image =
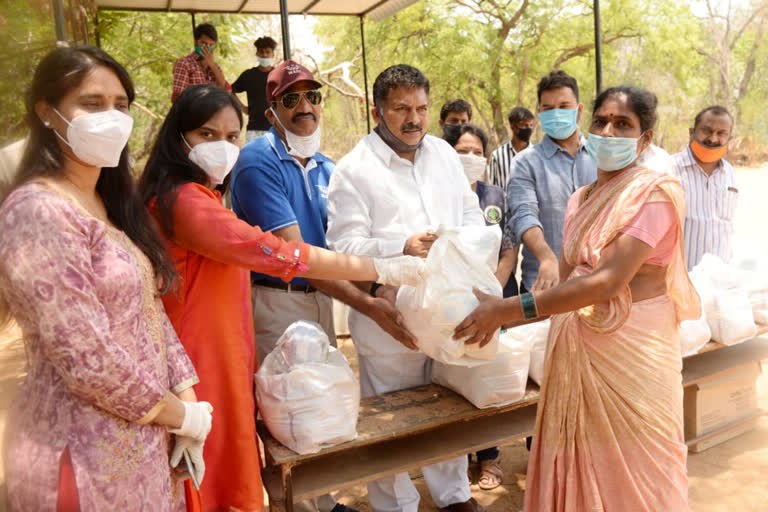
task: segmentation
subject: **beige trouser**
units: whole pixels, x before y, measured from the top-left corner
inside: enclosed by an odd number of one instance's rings
[[[259,363],[274,349],[279,338],[292,323],[299,320],[305,320],[318,323],[327,334],[332,346],[336,347],[336,342],[333,318],[333,306],[331,298],[320,292],[304,293],[295,291],[291,292],[257,285],[252,285],[253,316],[256,346]],[[337,503],[330,493],[294,504],[294,509],[298,512],[329,512]]]

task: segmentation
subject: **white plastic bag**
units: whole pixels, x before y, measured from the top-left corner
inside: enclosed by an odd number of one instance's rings
[[[430,357],[443,363],[470,366],[494,359],[498,348],[498,333],[481,349],[478,344],[465,345],[464,340],[454,341],[452,337],[455,327],[476,308],[479,302],[473,292],[473,286],[486,294],[502,297],[502,288],[494,274],[498,262],[501,234],[498,226],[478,226],[449,229],[441,228],[437,231],[439,237],[430,250],[426,260],[427,274],[423,283],[417,287],[401,286],[397,295],[396,306],[403,316],[405,325],[417,339],[420,350]]]
[[[752,308],[754,321],[760,324],[768,324],[768,268],[762,259],[758,255],[763,252],[753,247],[749,248],[745,247],[738,251],[733,261],[733,265],[738,268]]]
[[[546,354],[547,343],[550,327],[550,318],[542,321],[532,323],[508,329],[503,334],[505,339],[528,343],[531,348],[531,353],[528,373],[532,380],[540,386],[543,380],[544,365]]]
[[[707,318],[712,334],[712,340],[727,345],[732,345],[740,343],[755,336],[757,332],[751,305],[745,292],[741,289],[733,289],[729,290],[721,290],[714,296],[714,308],[715,312],[711,315],[707,312]]]
[[[281,443],[300,454],[314,453],[325,447],[355,439],[360,397],[359,384],[342,353],[331,347],[327,336],[319,325],[312,322],[300,321],[291,325],[280,338],[275,348],[265,359],[255,376],[256,397],[259,410],[271,434]]]
[[[701,316],[698,320],[684,321],[679,324],[679,333],[681,349],[681,353],[683,357],[695,354],[711,340],[711,331],[704,312],[703,311]]]
[[[714,254],[705,254],[698,265],[691,270],[690,277],[701,299],[703,310],[710,328],[713,340],[726,345],[733,345],[747,340],[756,334],[756,328],[752,309],[746,285],[747,276],[735,266],[727,264]]]
[[[516,402],[524,396],[527,382],[530,361],[531,339],[520,339],[501,333],[499,341],[499,350],[494,361],[471,367],[445,364],[435,361],[432,368],[432,382],[456,391],[478,408],[498,407]]]

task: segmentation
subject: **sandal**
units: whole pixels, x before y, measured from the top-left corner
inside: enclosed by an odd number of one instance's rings
[[[478,480],[478,487],[483,490],[491,490],[500,486],[503,479],[503,472],[498,459],[480,461],[480,474]]]

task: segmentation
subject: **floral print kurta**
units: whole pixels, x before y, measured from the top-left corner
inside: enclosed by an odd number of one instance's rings
[[[150,262],[124,233],[89,215],[54,185],[30,182],[14,191],[0,207],[0,288],[22,330],[27,353],[28,374],[9,415],[9,436],[6,456],[7,490],[11,510],[51,511],[56,509],[59,465],[62,452],[69,448],[81,510],[140,510],[163,511],[184,509],[184,495],[181,483],[172,478],[168,460],[170,438],[165,427],[150,423],[163,403],[164,392],[169,389],[177,393],[198,382],[195,371],[166,316],[157,292]]]

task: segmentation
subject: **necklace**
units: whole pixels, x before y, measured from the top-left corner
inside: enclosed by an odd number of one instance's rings
[[[586,188],[583,195],[582,200],[582,204],[587,201],[589,197],[594,190],[597,186],[597,181],[595,181]]]

